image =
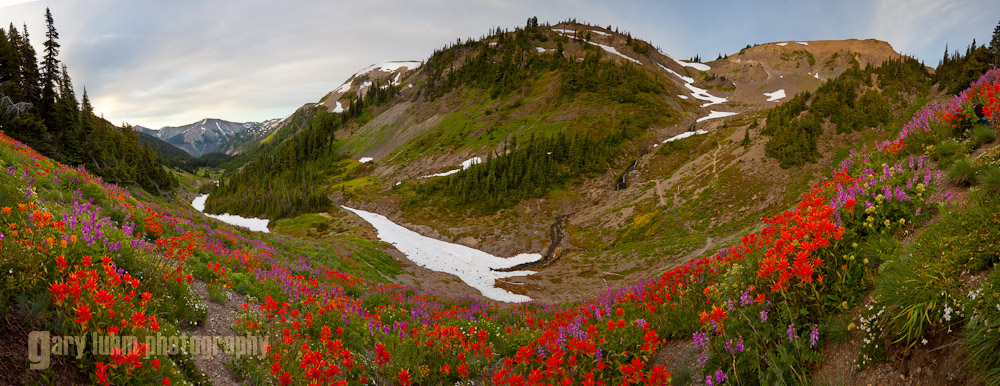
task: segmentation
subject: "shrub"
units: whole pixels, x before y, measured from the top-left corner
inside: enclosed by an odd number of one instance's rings
[[[983,190],[988,193],[1000,193],[1000,166],[996,165],[990,165],[981,169],[976,177],[976,181],[980,184]]]
[[[996,140],[997,136],[990,126],[985,124],[980,124],[973,127],[970,138],[970,141],[973,148],[977,148],[985,144],[994,142]]]
[[[947,170],[949,178],[953,183],[960,185],[969,185],[974,179],[976,170],[975,168],[967,157],[956,159]]]
[[[949,167],[955,159],[966,152],[962,144],[953,140],[948,140],[942,142],[933,148],[932,158],[939,163],[940,167],[943,168]]]

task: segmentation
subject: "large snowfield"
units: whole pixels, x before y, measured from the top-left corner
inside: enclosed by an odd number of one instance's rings
[[[205,203],[209,195],[205,194],[194,199],[191,206],[206,216],[216,219],[229,224],[246,228],[252,231],[269,233],[267,226],[270,219],[249,218],[233,215],[227,213],[219,215],[215,215],[204,213]]]
[[[379,239],[391,244],[417,265],[434,271],[452,274],[459,277],[463,282],[480,291],[482,295],[492,300],[517,303],[531,301],[530,297],[513,293],[495,286],[495,281],[502,278],[531,275],[534,271],[497,272],[493,270],[513,267],[520,264],[536,261],[543,257],[539,254],[521,254],[508,258],[499,257],[476,249],[423,236],[397,224],[382,215],[342,206],[345,209],[354,213],[375,227]]]

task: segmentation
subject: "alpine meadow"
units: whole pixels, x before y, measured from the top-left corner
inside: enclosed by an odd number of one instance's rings
[[[521,2],[306,2],[302,4],[94,2],[36,0],[1,2],[0,55],[0,384],[7,385],[731,385],[1000,385],[1000,50],[1000,16],[976,0],[950,2],[736,3],[630,2],[612,7],[593,1],[528,4]]]

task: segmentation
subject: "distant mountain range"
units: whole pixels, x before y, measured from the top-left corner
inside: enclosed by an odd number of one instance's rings
[[[194,157],[199,157],[204,154],[222,150],[224,147],[227,154],[233,154],[243,148],[238,144],[267,135],[274,120],[262,122],[248,122],[242,123],[208,118],[186,125],[174,127],[164,127],[157,130],[135,125],[135,131],[152,136],[183,150]],[[224,146],[229,141],[234,138],[239,142],[228,146]]]

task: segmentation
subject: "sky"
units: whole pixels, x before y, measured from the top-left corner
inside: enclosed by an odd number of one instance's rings
[[[79,98],[85,86],[97,112],[112,122],[155,127],[185,125],[208,117],[243,122],[285,117],[305,103],[317,101],[363,67],[391,60],[425,60],[436,50],[459,38],[480,37],[497,27],[520,28],[531,15],[552,24],[571,18],[628,32],[651,43],[665,53],[683,60],[698,55],[707,60],[737,52],[748,44],[789,41],[871,38],[887,41],[898,51],[936,67],[946,48],[964,50],[974,38],[979,45],[988,43],[1000,16],[994,0],[961,0],[725,1],[663,0],[659,1],[521,0],[362,0],[358,1],[282,0],[0,0],[0,26],[27,24],[33,44],[41,55],[45,29],[44,14],[46,6],[52,11],[62,47],[59,58],[67,65]]]

